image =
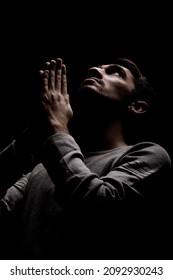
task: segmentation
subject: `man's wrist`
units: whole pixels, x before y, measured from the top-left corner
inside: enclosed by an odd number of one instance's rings
[[[52,134],[62,133],[69,134],[69,131],[67,126],[58,125],[54,125],[53,127],[52,125]]]

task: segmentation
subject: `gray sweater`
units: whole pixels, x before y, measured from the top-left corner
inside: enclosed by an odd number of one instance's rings
[[[1,201],[0,212],[1,210],[2,236],[5,247],[1,258],[47,259],[118,259],[145,258],[146,254],[150,258],[155,257],[165,245],[165,241],[158,247],[157,238],[163,234],[161,227],[164,220],[163,207],[167,185],[166,181],[169,177],[171,166],[170,158],[166,150],[157,144],[149,142],[144,142],[120,148],[83,154],[72,136],[65,134],[55,134],[45,142],[40,153],[41,163],[36,165],[32,171],[24,175],[9,188]]]

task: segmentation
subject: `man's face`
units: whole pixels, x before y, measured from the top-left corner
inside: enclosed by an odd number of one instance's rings
[[[133,76],[130,71],[126,68],[120,65],[116,64],[109,64],[107,65],[102,65],[97,67],[93,67],[89,69],[88,75],[86,79],[82,82],[80,89],[81,90],[85,89],[86,90],[91,90],[105,97],[118,103],[122,101],[128,97],[134,89],[135,87],[134,83]]]

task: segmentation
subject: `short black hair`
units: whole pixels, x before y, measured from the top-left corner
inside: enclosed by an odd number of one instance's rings
[[[149,111],[153,109],[155,106],[157,102],[156,95],[156,93],[153,87],[146,77],[147,76],[143,75],[137,64],[130,59],[126,58],[119,57],[114,59],[114,63],[118,64],[128,69],[132,74],[134,78],[134,82],[135,86],[134,94],[132,97],[135,99],[141,99],[147,102],[149,107]]]
[[[116,64],[118,64],[130,70],[130,71],[134,77],[135,79],[139,79],[138,78],[143,76],[141,72],[136,63],[131,60],[132,59],[117,57],[119,58],[115,58],[113,62]]]
[[[131,98],[130,102],[137,100],[142,100],[147,102],[148,106],[147,112],[143,114],[139,115],[134,114],[129,111],[127,112],[128,118],[126,114],[124,125],[125,131],[125,136],[126,140],[129,144],[132,143],[138,142],[142,140],[155,140],[155,128],[157,112],[157,107],[158,103],[157,96],[156,92],[151,84],[145,75],[141,71],[135,62],[130,59],[126,58],[115,58],[113,63],[120,65],[128,69],[132,74],[134,78],[135,89],[130,97]]]

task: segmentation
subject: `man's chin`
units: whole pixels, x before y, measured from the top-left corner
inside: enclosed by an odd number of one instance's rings
[[[79,94],[81,97],[85,95],[89,97],[91,94],[94,98],[94,96],[100,96],[102,95],[100,91],[93,85],[84,85],[80,87],[79,90]]]

